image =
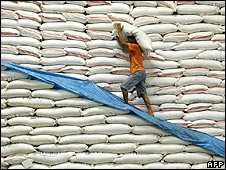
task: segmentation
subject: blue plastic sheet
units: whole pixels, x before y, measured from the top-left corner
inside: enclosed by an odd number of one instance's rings
[[[220,156],[225,158],[225,142],[215,137],[205,133],[184,127],[178,125],[159,118],[148,115],[147,113],[129,104],[125,104],[123,100],[119,97],[92,82],[88,80],[84,80],[60,74],[54,73],[33,68],[27,67],[9,62],[1,61],[1,65],[8,67],[9,69],[21,72],[27,74],[32,77],[54,85],[55,88],[62,88],[77,94],[81,96],[80,97],[89,99],[103,104],[112,107],[123,110],[129,110],[136,114],[142,118],[150,122],[154,125],[162,129],[183,140],[190,142],[195,145],[202,147],[215,153]]]

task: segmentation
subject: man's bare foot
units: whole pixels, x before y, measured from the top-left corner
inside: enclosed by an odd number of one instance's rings
[[[152,111],[148,111],[148,113],[149,115],[154,116],[154,113]]]

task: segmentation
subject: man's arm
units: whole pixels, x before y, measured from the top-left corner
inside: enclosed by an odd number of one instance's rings
[[[127,43],[122,34],[122,29],[124,28],[120,25],[122,24],[117,24],[118,38],[119,42],[123,45],[128,46]]]

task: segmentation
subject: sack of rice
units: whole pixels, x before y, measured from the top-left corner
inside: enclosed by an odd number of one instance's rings
[[[137,146],[136,144],[132,143],[120,143],[114,144],[106,143],[102,143],[100,144],[96,144],[92,145],[87,149],[91,152],[101,152],[116,153],[120,153],[118,154],[134,152],[136,150]]]
[[[17,20],[18,18],[17,14],[14,12],[16,11],[10,10],[1,9],[1,19],[12,19]]]
[[[152,44],[151,40],[143,30],[138,28],[135,26],[133,26],[127,23],[122,23],[123,29],[124,34],[127,35],[134,35],[143,52],[143,53],[145,56],[149,56],[151,51],[153,51]],[[164,58],[160,57],[156,59],[163,60],[164,60]],[[114,23],[114,27],[117,27],[115,26],[119,23],[116,23],[118,22]]]
[[[20,143],[16,143],[18,144],[12,144],[1,147],[1,156],[5,156],[17,154],[25,154],[29,153],[36,152],[35,148],[30,144]]]
[[[28,158],[31,158],[34,162],[46,165],[56,165],[58,164],[67,162],[71,156],[72,157],[75,153],[73,152],[55,153],[35,152],[37,153],[32,153],[28,154]]]
[[[61,144],[80,143],[89,145],[90,144],[102,143],[106,143],[108,139],[108,135],[102,134],[80,134],[78,135],[71,135],[63,136],[59,138],[59,142],[57,143]]]
[[[70,159],[70,162],[78,162],[90,164],[99,164],[111,162],[116,158],[118,157],[118,155],[114,153],[98,153],[92,152],[94,153],[79,153],[74,156],[73,155]]]

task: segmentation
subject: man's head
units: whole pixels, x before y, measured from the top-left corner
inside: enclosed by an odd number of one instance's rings
[[[135,36],[127,36],[129,44],[130,43],[137,43]]]

